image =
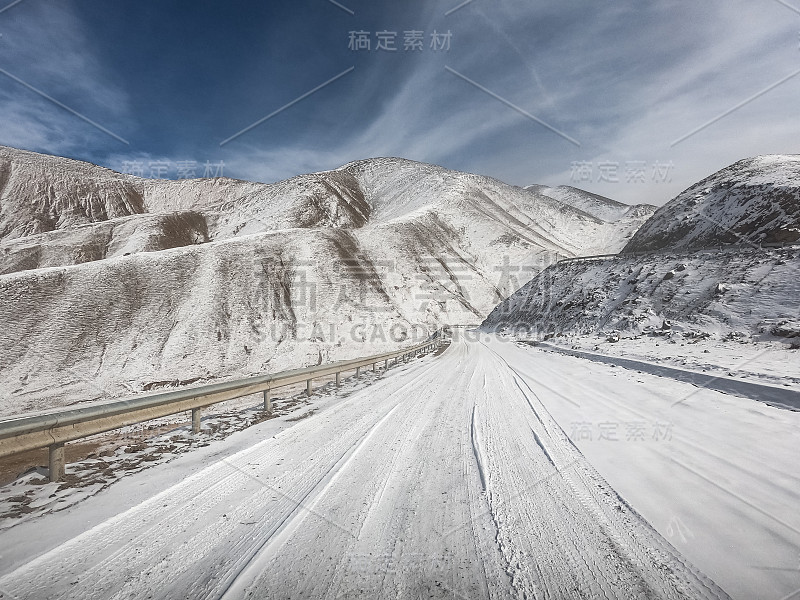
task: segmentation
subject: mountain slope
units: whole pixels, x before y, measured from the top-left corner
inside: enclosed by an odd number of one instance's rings
[[[355,162],[332,171],[300,176],[271,185],[220,178],[174,181],[142,179],[76,161],[0,147],[0,274],[23,268],[63,266],[130,253],[167,249],[180,244],[197,243],[295,227],[308,228],[334,227],[352,229],[410,218],[431,210],[442,216],[452,228],[477,232],[474,239],[482,239],[481,227],[488,223],[506,242],[568,256],[601,250],[617,251],[648,216],[640,211],[632,218],[614,225],[552,197],[483,177],[401,159],[373,159]],[[188,217],[192,223],[189,234],[171,235],[168,229]],[[168,221],[145,217],[175,213]],[[120,228],[116,222],[127,217],[135,221]],[[572,198],[591,194],[572,189]],[[58,253],[42,250],[49,245],[61,248]],[[97,250],[86,251],[87,244]]]
[[[656,211],[652,218],[640,228],[626,246],[623,252],[640,252],[664,250],[683,250],[731,244],[753,245],[792,242],[800,240],[800,155],[767,155],[742,160],[716,173],[692,186]]]
[[[644,218],[611,224],[549,197],[488,178],[401,159],[386,158],[358,161],[331,171],[299,176],[273,185],[216,179],[166,181],[137,179],[81,163],[6,149],[12,165],[3,197],[5,235],[0,248],[0,310],[6,325],[0,335],[0,395],[2,412],[21,412],[51,405],[120,396],[176,382],[236,377],[364,355],[417,339],[444,323],[479,323],[492,308],[558,257],[618,251]],[[40,228],[32,227],[48,209],[58,217]],[[93,195],[81,196],[83,178],[91,183]],[[54,192],[44,200],[34,192],[43,185]],[[27,203],[29,211],[12,212]]]
[[[618,202],[606,197],[595,194],[569,186],[563,186],[551,187],[539,185],[531,185],[523,188],[552,198],[582,211],[606,222],[617,222],[626,218],[636,218],[652,215],[656,209],[655,205],[639,204],[633,206]]]
[[[488,330],[501,330],[528,340],[554,337],[576,349],[597,350],[602,346],[602,353],[669,365],[673,368],[715,373],[715,377],[755,378],[770,385],[789,386],[798,384],[795,353],[800,344],[800,315],[797,300],[800,296],[800,249],[797,238],[799,157],[771,156],[744,160],[700,182],[661,208],[636,234],[624,252],[613,258],[563,261],[543,271],[493,310],[481,326]],[[783,247],[760,247],[768,242],[784,242]]]
[[[680,332],[690,337],[712,335],[717,338],[772,339],[776,324],[796,323],[798,317],[796,300],[800,295],[800,250],[793,248],[774,249],[767,253],[758,249],[747,248],[739,250],[701,252],[690,254],[666,253],[601,260],[566,262],[551,266],[494,309],[482,325],[488,329],[520,329],[539,337],[552,334],[569,333],[585,335],[602,332],[635,335],[651,332]]]
[[[142,213],[145,209],[142,189],[137,187],[129,177],[90,164],[0,146],[0,239],[15,238],[64,228],[74,225]]]
[[[543,335],[560,332],[580,334],[621,331],[636,335],[654,328],[692,331],[697,334],[755,337],[777,329],[771,326],[784,320],[790,332],[798,319],[800,255],[795,248],[761,249],[759,243],[800,241],[800,156],[770,155],[741,160],[690,187],[658,210],[637,231],[617,259],[565,262],[545,270],[493,310],[483,325],[489,329],[522,328]],[[596,198],[585,208],[616,209],[613,203]],[[726,244],[727,250],[697,251]],[[634,253],[651,253],[645,256],[625,256]]]

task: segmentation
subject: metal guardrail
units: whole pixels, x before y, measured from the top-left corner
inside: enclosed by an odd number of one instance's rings
[[[581,256],[569,258],[562,259],[558,260],[555,264],[559,264],[569,262],[575,262],[592,260],[610,258],[618,258],[621,256],[635,256],[635,254],[629,254],[625,255],[617,254],[603,254],[601,255],[597,255]]]
[[[49,448],[49,481],[59,481],[65,474],[64,444],[68,442],[142,422],[190,410],[192,411],[192,433],[200,432],[202,409],[217,403],[256,393],[263,392],[263,410],[272,413],[271,390],[306,381],[306,395],[313,395],[313,379],[335,374],[335,386],[339,387],[342,372],[353,370],[359,375],[362,367],[371,366],[374,372],[378,363],[383,362],[387,371],[391,360],[403,359],[438,348],[442,339],[441,328],[424,342],[402,350],[362,358],[208,385],[187,389],[154,394],[82,408],[66,410],[42,415],[14,418],[0,421],[0,458],[26,451],[44,448]]]
[[[666,249],[657,251],[643,252],[634,252],[583,256],[562,259],[558,260],[555,264],[606,259],[621,259],[633,257],[659,255],[689,256],[705,252],[716,252],[739,251],[743,249],[752,250],[760,250],[790,248],[798,245],[797,242],[788,242],[784,243],[766,243],[759,245],[746,246],[734,244],[698,248],[689,250],[682,250]]]
[[[614,254],[608,254],[581,256],[558,260],[556,264],[568,262],[575,262],[606,259],[621,259],[635,257],[659,255],[671,255],[688,256],[693,254],[712,251],[716,252],[741,249],[741,247],[734,248],[730,246],[723,246],[707,247],[683,251],[670,250],[672,249],[646,252],[629,252],[627,253],[621,252]]]

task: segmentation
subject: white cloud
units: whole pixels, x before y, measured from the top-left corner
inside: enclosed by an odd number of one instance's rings
[[[106,72],[95,57],[88,36],[79,20],[66,4],[58,2],[24,2],[0,14],[3,35],[0,39],[0,68],[124,139],[129,129],[129,109],[126,96],[112,73]],[[0,144],[61,154],[85,153],[87,147],[114,147],[122,143],[61,107],[5,75],[0,74]]]
[[[409,57],[402,70],[385,71],[379,55],[365,58],[344,82],[351,97],[329,102],[319,123],[349,123],[336,137],[322,125],[304,129],[293,120],[307,101],[224,146],[192,148],[190,140],[177,140],[171,147],[190,148],[185,155],[165,159],[225,160],[227,174],[266,182],[306,172],[332,168],[352,160],[374,156],[399,156],[489,174],[514,183],[574,184],[623,201],[662,203],[701,178],[739,158],[760,153],[795,151],[800,126],[794,117],[800,76],[672,148],[669,143],[797,68],[799,17],[775,1],[755,4],[740,0],[716,0],[690,5],[678,0],[642,5],[633,1],[599,5],[591,2],[532,4],[526,0],[499,0],[491,5],[476,1],[445,19],[441,3],[428,3],[414,22],[453,30],[453,49],[448,53]],[[0,45],[14,44],[0,65],[45,86],[54,97],[76,99],[81,111],[124,137],[132,128],[132,115],[116,74],[106,72],[95,58],[79,21],[61,4],[29,4],[40,7],[17,18],[15,35],[0,39]],[[119,169],[124,160],[163,160],[160,154],[131,150],[7,79],[0,87],[0,143],[67,154],[87,151],[107,157],[106,165]],[[443,69],[445,63],[583,143],[579,149]],[[572,182],[570,164],[576,160],[618,162],[620,183]],[[647,165],[647,183],[625,185],[625,162],[644,161]],[[655,162],[674,164],[670,182],[654,182],[650,172]],[[367,105],[367,98],[379,102],[380,109]]]

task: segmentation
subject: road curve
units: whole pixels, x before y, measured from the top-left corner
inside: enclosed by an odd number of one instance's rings
[[[727,598],[726,594],[695,568],[614,492],[569,440],[528,385],[493,349],[479,342],[457,340],[439,357],[420,360],[414,368],[393,371],[329,409],[208,467],[138,505],[77,536],[0,579],[0,594],[13,598],[190,598],[695,598]]]

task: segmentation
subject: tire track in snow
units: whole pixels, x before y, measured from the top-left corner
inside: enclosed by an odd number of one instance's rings
[[[312,489],[302,500],[297,502],[296,510],[289,514],[286,518],[261,547],[257,548],[250,559],[235,576],[223,591],[220,597],[224,599],[238,598],[244,595],[248,587],[303,522],[308,514],[312,512],[325,494],[336,482],[354,458],[374,434],[392,415],[402,405],[398,404],[383,417],[337,461],[319,482],[317,487],[322,486],[320,490]],[[353,537],[356,535],[350,532]]]
[[[475,421],[475,413],[477,409],[477,405],[474,405],[472,411],[471,417],[470,436],[473,453],[477,464],[478,470],[480,476],[481,486],[484,491],[487,491],[486,477],[485,473],[484,462],[481,456],[480,445],[480,440]]]
[[[778,475],[783,480],[800,481],[790,473],[783,470],[776,471],[772,465],[760,463],[754,466],[758,471],[746,468],[741,460],[733,461],[712,451],[704,445],[693,442],[687,435],[673,434],[674,445],[659,444],[649,450],[675,464],[683,466],[676,458],[678,454],[683,461],[691,461],[699,471],[689,470],[733,499],[783,527],[773,534],[782,538],[787,545],[794,544],[794,537],[786,534],[789,532],[798,533],[798,529],[771,513],[756,505],[754,500],[748,500],[738,493],[726,488],[715,481],[720,464],[737,473],[734,481],[739,482],[742,493],[767,487],[771,488],[774,494],[785,497],[787,486],[778,484],[773,478]],[[653,421],[653,414],[645,412],[631,406],[623,400],[606,394],[597,394],[596,389],[590,388],[579,381],[571,384],[591,392],[596,401],[609,409],[615,415],[621,412],[634,415],[644,422]],[[671,398],[664,398],[665,410],[658,413],[659,418],[668,421],[675,401]],[[766,504],[765,499],[772,497],[772,494],[762,494],[759,504]],[[713,459],[706,464],[700,464],[697,457]],[[684,446],[694,451],[695,457],[684,451]],[[747,516],[743,514],[741,519],[752,520],[753,514]],[[768,469],[773,476],[765,476],[764,469]],[[523,376],[535,380],[532,376],[519,373]],[[684,406],[683,410],[693,410],[689,406]],[[723,393],[713,390],[708,390],[712,393]]]
[[[463,372],[461,365],[465,348],[451,348],[439,360],[439,369],[409,392],[415,397],[413,411],[396,413],[359,459],[362,464],[353,466],[337,488],[323,498],[323,502],[344,511],[343,518],[361,523],[358,541],[346,540],[334,530],[321,539],[314,531],[300,530],[287,547],[289,553],[277,558],[266,570],[263,579],[252,591],[254,598],[287,594],[300,598],[336,598],[359,594],[370,597],[487,597],[488,586],[474,566],[481,552],[468,549],[475,543],[467,531],[455,548],[439,547],[430,536],[430,523],[452,517],[451,509],[441,513],[438,509],[450,506],[465,514],[469,514],[468,490],[460,469],[452,469],[462,464],[461,444],[443,443],[452,439],[451,432],[461,431],[457,423],[450,423],[451,408],[464,404],[458,395],[451,396],[446,392],[457,391]],[[367,478],[356,479],[361,492],[354,498],[349,479],[365,468],[371,472]],[[304,569],[312,569],[319,577],[296,584]],[[350,558],[362,563],[351,570]],[[311,552],[307,549],[313,544],[319,550]],[[384,464],[392,464],[392,469],[383,469]]]
[[[0,588],[21,597],[107,598],[111,596],[217,598],[227,590],[235,597],[246,591],[255,597],[331,598],[359,594],[369,597],[561,598],[565,597],[624,598],[634,596],[668,598],[725,596],[670,551],[668,545],[596,474],[526,384],[490,347],[458,341],[437,360],[397,372],[335,406],[198,473],[157,496],[61,546],[0,580]],[[351,560],[360,556],[375,560],[359,571]]]
[[[590,596],[616,597],[619,593],[610,582],[612,578],[626,581],[631,594],[637,588],[646,595],[654,594],[660,597],[682,597],[688,588],[714,597],[725,596],[723,592],[693,568],[637,513],[624,502],[586,461],[531,390],[526,394],[521,383],[528,387],[501,356],[481,342],[498,366],[489,373],[496,374],[504,369],[512,376],[498,381],[496,385],[505,385],[508,399],[516,397],[535,417],[535,425],[544,426],[549,448],[556,448],[562,461],[570,456],[579,461],[576,468],[565,471],[548,486],[548,493],[543,495],[541,489],[536,490],[538,509],[543,511],[555,493],[560,497],[558,511],[568,510],[571,517],[564,520],[579,525],[582,531],[573,528],[571,538],[584,539],[580,545],[570,547],[568,530],[563,533],[566,547],[560,550],[580,559],[591,575],[582,579],[581,587],[591,591]],[[543,554],[544,567],[536,569],[540,579],[533,583],[536,590],[543,591],[544,597],[559,597],[553,590],[563,590],[571,575],[561,572],[558,565],[547,564],[548,554]],[[533,537],[541,527],[530,513],[535,509],[524,501],[518,503],[518,513],[501,518],[500,523],[507,518],[515,518],[532,528]],[[505,479],[511,484],[521,476],[503,460],[495,461],[491,467],[506,471]],[[595,555],[590,563],[585,560],[581,547],[606,548],[606,553],[601,559]],[[527,546],[525,552],[537,555],[536,549],[529,546],[524,536],[515,539],[510,536],[506,541],[511,549],[516,542]],[[500,434],[508,435],[515,424],[507,417],[498,430],[498,444],[503,440]],[[679,576],[664,578],[660,570],[664,567],[674,570]],[[542,455],[541,436],[528,449],[535,447]],[[502,422],[504,414],[496,410],[493,416]],[[501,456],[505,453],[499,449],[489,455]],[[530,395],[537,401],[539,410],[533,407]],[[508,509],[498,502],[498,512]],[[559,518],[551,518],[550,523],[558,525]],[[515,557],[513,550],[509,550],[512,561]],[[509,388],[509,379],[514,388]],[[554,456],[552,449],[547,454]]]
[[[374,419],[386,417],[386,409],[369,407],[369,411],[359,419],[357,427],[347,436],[347,432],[342,432],[328,444],[321,447],[320,453],[311,456],[283,476],[292,493],[283,493],[283,508],[274,519],[267,515],[268,535],[258,543],[260,547],[268,543],[293,514],[303,518],[311,514],[318,516],[315,522],[331,523],[324,513],[318,513],[314,508],[323,491],[314,495],[314,490],[323,485],[328,478],[336,476],[347,463],[346,458],[358,442],[353,437],[368,428],[366,435],[375,430]],[[242,569],[258,552],[260,548],[246,547],[242,549],[238,543],[231,553],[237,557],[233,568],[228,566],[229,558],[225,555],[220,556],[220,568],[225,570],[224,576],[208,583],[213,586],[200,586],[190,579],[189,586],[190,597],[210,597],[217,598],[226,593],[230,580],[238,576]],[[389,378],[384,385],[374,386],[380,389],[387,388],[393,390],[382,399],[402,403],[404,398],[396,398],[403,390],[414,385],[434,364],[422,365],[417,369],[412,368],[407,381]],[[327,428],[322,421],[308,420],[303,427],[286,429],[279,434],[297,441],[317,437]],[[340,405],[340,409],[349,408],[359,410],[359,400],[351,396]],[[270,490],[275,491],[276,483],[262,492],[262,497],[268,495]],[[178,593],[186,590],[186,581],[175,588]],[[258,499],[244,505],[260,506],[262,502]],[[239,541],[248,544],[248,536],[240,536]],[[332,414],[322,414],[321,418],[332,419]],[[280,523],[275,527],[275,518],[280,518]],[[332,523],[337,528],[347,530],[342,526]],[[394,411],[400,404],[396,404],[389,412]],[[282,440],[283,445],[293,440]],[[297,509],[302,509],[301,514],[297,515]],[[306,502],[315,504],[310,507]],[[351,537],[353,532],[347,531]]]
[[[252,539],[252,526],[229,528],[233,519],[223,520],[224,509],[219,508],[223,502],[247,489],[255,490],[244,501],[240,500],[232,515],[244,523],[255,522],[269,533],[273,528],[271,522],[297,506],[293,499],[302,492],[284,494],[277,504],[269,499],[281,485],[303,479],[298,474],[284,473],[269,488],[247,474],[246,466],[269,464],[286,451],[282,447],[288,440],[301,438],[316,439],[321,424],[327,415],[323,413],[283,431],[272,437],[204,469],[140,505],[110,519],[3,577],[0,586],[24,598],[34,592],[37,597],[107,598],[115,591],[121,596],[126,590],[148,588],[157,596],[167,588],[214,588],[232,566],[227,549]],[[404,378],[389,377],[369,389],[380,391],[388,386],[402,391],[435,366],[432,360],[429,365],[421,365]],[[370,421],[370,415],[376,408],[370,405],[364,416],[354,394],[333,409],[339,414],[348,409],[354,414],[356,429]],[[192,566],[209,559],[207,554],[215,549],[222,578],[214,573],[197,577],[192,575]],[[210,512],[217,518],[196,532],[198,520]],[[311,465],[324,463],[324,453],[315,457],[310,453]],[[166,561],[159,575],[150,562]],[[204,589],[200,597],[218,597],[212,589]],[[277,510],[275,517],[268,511],[270,507]],[[122,572],[124,583],[118,582]],[[338,439],[346,438],[345,431]]]

